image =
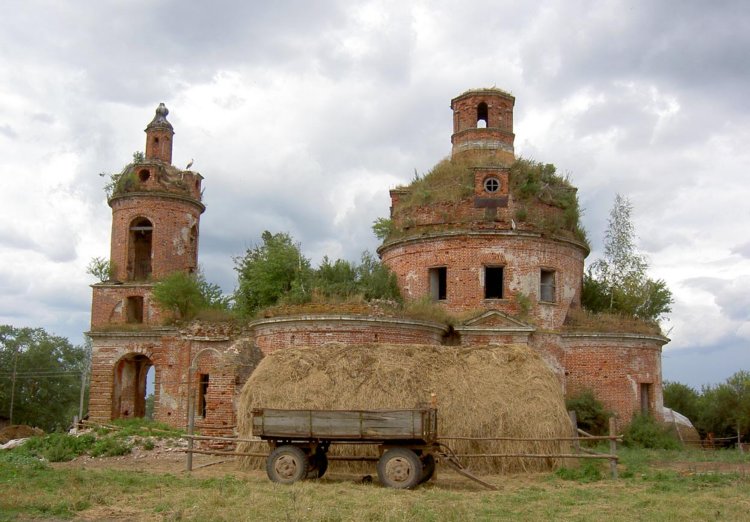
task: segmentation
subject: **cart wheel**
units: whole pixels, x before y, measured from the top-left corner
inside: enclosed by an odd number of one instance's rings
[[[407,489],[415,487],[419,483],[422,476],[422,463],[419,458],[412,450],[404,448],[393,448],[385,452],[379,460],[377,466],[379,479],[381,483],[389,487],[400,489]]]
[[[434,456],[431,454],[427,454],[422,457],[422,462],[423,468],[422,475],[420,479],[419,484],[425,483],[431,479],[434,474],[436,465]]]
[[[318,452],[313,455],[309,458],[310,467],[309,467],[306,478],[309,479],[322,478],[326,472],[328,467],[328,460],[326,454],[322,452]]]
[[[301,448],[291,445],[284,445],[275,449],[268,457],[266,468],[269,479],[274,482],[285,484],[290,484],[305,477],[309,467],[308,457]]]

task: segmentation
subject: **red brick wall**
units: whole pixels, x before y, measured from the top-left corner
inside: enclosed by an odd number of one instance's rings
[[[619,428],[628,425],[633,414],[640,411],[641,397],[641,384],[650,384],[649,410],[660,419],[663,403],[661,373],[661,348],[667,340],[661,337],[631,334],[583,333],[579,334],[564,334],[560,342],[564,353],[561,363],[565,370],[566,394],[569,396],[586,389],[591,389],[597,398],[603,402],[605,407],[616,413]]]
[[[514,160],[513,147],[514,138],[513,129],[513,107],[515,99],[511,96],[496,90],[479,90],[467,92],[452,100],[451,105],[453,112],[454,130],[451,140],[453,145],[452,157],[473,157],[479,155],[485,157],[493,157],[501,163],[510,163]],[[480,103],[487,103],[488,119],[486,128],[477,128],[477,109]]]
[[[139,353],[145,355],[154,367],[155,420],[179,427],[187,426],[187,408],[188,386],[196,398],[199,392],[199,374],[209,374],[209,383],[206,395],[206,416],[196,416],[196,427],[202,434],[224,434],[231,433],[236,423],[236,402],[245,379],[260,358],[248,359],[249,352],[240,354],[227,338],[197,339],[170,329],[136,332],[93,332],[92,376],[89,409],[90,419],[97,421],[104,421],[124,415],[115,408],[120,391],[115,381],[117,362]],[[191,373],[190,366],[194,358],[197,370]],[[133,410],[128,408],[129,417]]]
[[[121,281],[128,281],[128,247],[131,224],[136,218],[145,217],[153,224],[152,241],[152,279],[158,279],[176,270],[193,270],[197,268],[198,231],[199,217],[204,208],[199,203],[189,198],[170,195],[140,194],[120,196],[112,199],[110,203],[113,210],[111,250],[110,258],[115,268],[115,278]]]
[[[442,325],[422,321],[387,319],[380,319],[372,317],[338,316],[298,316],[258,320],[249,325],[252,330],[255,343],[265,355],[276,350],[294,346],[319,346],[329,343],[361,344],[366,343],[401,344],[424,344],[439,345],[448,328]]]
[[[404,298],[417,299],[430,295],[428,268],[447,266],[447,299],[439,302],[447,309],[455,313],[483,309],[496,309],[514,316],[521,311],[516,297],[519,293],[529,297],[531,305],[530,316],[543,328],[556,328],[562,325],[569,306],[579,304],[585,251],[576,244],[544,238],[539,235],[507,231],[495,233],[465,233],[460,235],[440,234],[422,239],[390,243],[380,251],[382,260],[396,275]],[[504,266],[504,299],[484,299],[484,266]],[[555,270],[556,302],[552,304],[538,302],[541,268]]]
[[[152,301],[150,293],[153,284],[124,284],[120,285],[105,283],[100,283],[92,286],[91,329],[98,329],[112,325],[122,325],[127,324],[127,298],[134,296],[143,297],[143,326],[158,326],[164,324],[165,314],[156,303]]]

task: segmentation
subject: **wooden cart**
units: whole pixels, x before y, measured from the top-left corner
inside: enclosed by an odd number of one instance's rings
[[[253,410],[253,434],[270,443],[272,450],[268,457],[266,467],[269,478],[275,482],[289,484],[301,479],[323,477],[328,465],[327,453],[331,444],[336,442],[377,444],[380,456],[377,460],[378,477],[383,485],[399,489],[412,488],[428,480],[433,476],[435,468],[435,455],[440,453],[437,438],[437,410],[433,408],[389,410],[290,410],[262,408]]]

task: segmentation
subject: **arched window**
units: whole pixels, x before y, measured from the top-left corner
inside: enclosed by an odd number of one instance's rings
[[[484,128],[489,127],[488,111],[488,107],[485,102],[481,102],[477,107],[477,128]]]
[[[141,217],[133,220],[129,228],[128,269],[128,276],[129,280],[145,280],[149,278],[152,272],[152,262],[151,264],[152,250],[153,224],[146,218]]]

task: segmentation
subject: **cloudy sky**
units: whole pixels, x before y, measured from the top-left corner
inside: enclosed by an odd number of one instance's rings
[[[378,245],[369,228],[374,219],[388,214],[388,189],[426,171],[450,152],[451,98],[470,88],[497,86],[515,94],[516,154],[555,164],[577,184],[593,249],[589,262],[599,255],[608,213],[617,192],[630,198],[641,251],[649,257],[653,277],[666,279],[675,296],[663,362],[664,378],[694,385],[720,382],[739,369],[750,370],[750,186],[747,180],[750,153],[750,8],[745,1],[552,1],[255,1],[97,0],[75,2],[12,0],[5,2],[0,31],[0,324],[41,327],[80,343],[89,319],[91,277],[84,272],[90,258],[109,254],[110,216],[99,172],[118,172],[145,143],[144,129],[159,102],[166,102],[175,131],[174,164],[183,167],[191,160],[204,177],[206,211],[201,224],[200,259],[208,278],[231,293],[235,283],[232,258],[258,242],[262,230],[290,232],[315,263],[325,254],[352,260]]]

